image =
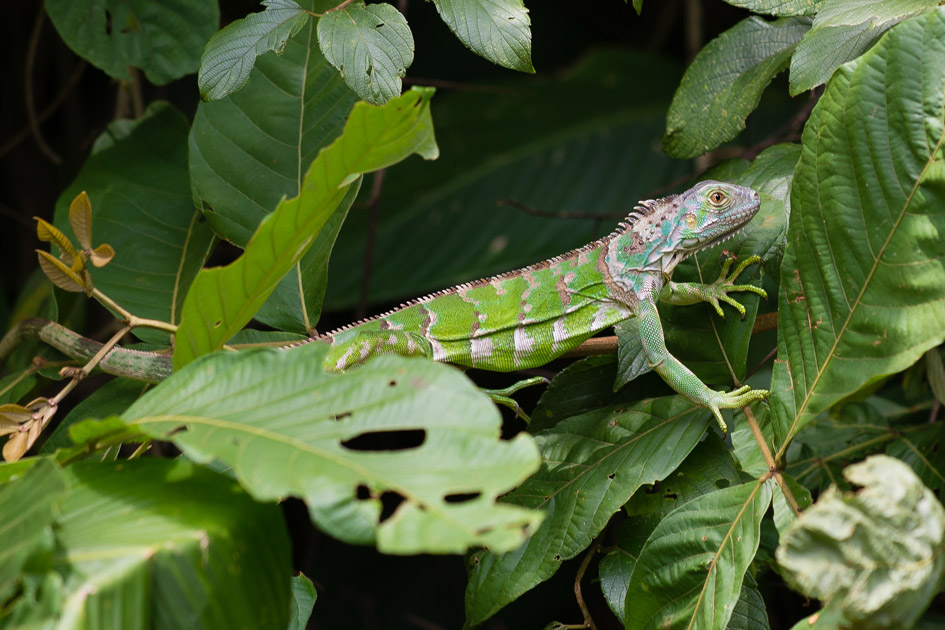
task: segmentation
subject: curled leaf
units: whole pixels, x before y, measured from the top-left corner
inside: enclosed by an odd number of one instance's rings
[[[825,601],[825,612],[838,612],[847,620],[844,624],[864,630],[912,627],[937,592],[945,569],[945,509],[935,496],[906,464],[890,456],[876,455],[845,469],[843,475],[852,484],[860,488],[854,492],[842,492],[833,485],[789,527],[775,555],[786,580],[805,595]]]
[[[61,289],[72,292],[84,292],[89,296],[92,291],[92,281],[88,273],[84,270],[77,272],[47,252],[40,250],[36,250],[38,255],[40,267],[50,280]]]
[[[109,263],[115,256],[115,251],[109,244],[103,244],[88,252],[91,263],[96,267],[103,267]]]
[[[33,419],[33,412],[29,409],[20,405],[14,404],[4,404],[0,406],[0,435],[10,434],[19,430],[21,425]]]
[[[62,256],[70,265],[77,256],[77,253],[74,247],[66,235],[53,225],[38,217],[33,217],[37,222],[37,237],[44,242],[50,242],[54,244],[61,250]]]
[[[2,452],[4,460],[8,462],[14,462],[19,460],[27,450],[28,446],[28,433],[19,431],[12,435],[4,446]]]
[[[86,191],[82,191],[74,199],[70,205],[69,212],[69,221],[80,245],[82,249],[86,250],[91,249],[92,215],[92,207]]]

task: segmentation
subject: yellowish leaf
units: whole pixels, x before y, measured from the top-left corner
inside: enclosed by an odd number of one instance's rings
[[[82,292],[91,293],[91,282],[87,274],[83,271],[81,276],[75,272],[61,261],[47,252],[40,250],[36,250],[39,257],[39,263],[42,270],[55,285],[67,291],[74,292]]]
[[[53,225],[38,217],[33,217],[37,222],[37,236],[41,241],[54,243],[60,250],[67,263],[71,264],[73,260],[77,257],[77,253],[74,247],[66,235]]]
[[[82,191],[72,202],[69,209],[69,220],[81,248],[87,250],[91,249],[92,237],[92,207],[88,196],[86,192]]]
[[[28,436],[27,432],[17,432],[11,436],[3,448],[2,452],[4,459],[8,462],[13,462],[18,461],[27,450]]]
[[[109,244],[103,244],[89,252],[90,260],[95,267],[102,267],[108,264],[115,257],[115,251]]]

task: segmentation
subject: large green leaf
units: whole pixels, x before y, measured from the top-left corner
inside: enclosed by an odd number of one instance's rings
[[[539,457],[533,440],[525,433],[509,441],[500,441],[501,415],[470,381],[452,367],[424,360],[385,356],[342,374],[326,374],[322,366],[328,346],[314,342],[293,350],[259,349],[208,356],[172,377],[140,399],[124,415],[125,421],[157,438],[170,440],[193,459],[227,464],[248,491],[262,501],[294,495],[305,500],[315,522],[333,536],[353,543],[375,543],[382,552],[407,554],[425,552],[458,553],[478,544],[502,551],[519,546],[541,519],[540,513],[494,502],[496,498],[521,482],[538,467]],[[382,498],[403,500],[392,515],[382,515]]]
[[[91,270],[95,286],[135,315],[176,323],[187,290],[205,260],[212,242],[212,234],[194,207],[189,188],[187,170],[187,144],[188,122],[184,115],[167,103],[155,103],[139,120],[114,122],[96,142],[93,151],[75,180],[60,196],[56,206],[55,225],[68,234],[73,234],[67,215],[70,203],[82,190],[87,192],[93,208],[93,245],[108,243],[116,250],[116,257],[105,267]],[[140,330],[135,333],[147,341],[167,344],[167,333]]]
[[[51,525],[55,517],[55,507],[67,490],[68,484],[58,467],[53,462],[44,459],[33,465],[21,476],[0,486],[0,557],[0,602],[5,607],[9,605],[5,600],[9,597],[11,587],[19,577],[24,564],[37,548],[47,546],[52,535]]]
[[[40,450],[43,453],[51,453],[60,448],[71,446],[73,442],[69,435],[72,426],[90,417],[103,417],[122,413],[142,394],[149,385],[138,381],[122,378],[108,382],[77,403],[75,407],[64,417],[60,419],[54,431],[47,437]]]
[[[278,506],[254,502],[230,479],[182,460],[145,459],[113,463],[80,463],[64,469],[72,490],[58,505],[55,533],[58,551],[51,567],[65,578],[66,599],[57,628],[119,628],[129,630],[196,628],[283,628],[287,626],[290,594],[290,553],[288,536]]]
[[[810,15],[816,12],[819,6],[823,4],[826,0],[724,0],[728,4],[750,10],[757,13],[779,16],[802,15]]]
[[[786,581],[804,594],[823,601],[827,610],[839,612],[845,620],[842,626],[868,630],[912,627],[939,589],[945,572],[945,509],[931,491],[925,487],[908,466],[893,458],[879,454],[843,470],[845,479],[859,489],[845,494],[834,486],[829,489],[791,525],[777,550],[776,557]]]
[[[799,44],[791,61],[790,78],[790,93],[795,95],[826,82],[840,65],[859,56],[872,47],[886,31],[901,21],[937,6],[939,0],[825,0],[819,10],[810,30]]]
[[[498,65],[515,70],[531,73],[535,72],[531,59],[531,35],[528,11],[521,0],[433,0],[441,17],[453,33],[471,50]]]
[[[903,432],[899,438],[887,447],[886,453],[911,465],[924,484],[935,491],[941,492],[945,485],[945,432],[940,422],[916,428],[914,431]]]
[[[305,174],[298,197],[281,202],[274,212],[263,220],[241,257],[226,267],[202,270],[185,298],[174,354],[175,369],[181,367],[200,355],[218,349],[250,320],[283,278],[299,261],[345,198],[349,188],[363,173],[383,168],[416,153],[428,159],[436,158],[438,151],[434,138],[429,106],[432,90],[415,89],[379,109],[363,103],[355,107],[349,118],[342,136],[319,154]]]
[[[373,303],[411,298],[465,281],[513,269],[568,251],[609,233],[638,200],[662,195],[661,185],[690,173],[688,164],[668,158],[659,148],[666,106],[680,75],[676,65],[654,57],[612,50],[597,50],[557,78],[513,76],[499,85],[485,85],[481,91],[452,92],[439,97],[436,106],[437,141],[443,156],[431,165],[411,159],[386,171],[374,247],[370,272],[369,299]],[[366,232],[373,228],[368,212],[350,215],[332,255],[327,308],[346,308],[358,303],[364,273]],[[497,201],[508,197],[549,213],[577,211],[605,215],[601,218],[535,217]]]
[[[831,81],[806,126],[803,137],[803,151],[793,182],[788,247],[781,270],[778,333],[778,358],[773,371],[772,404],[779,447],[819,413],[869,383],[907,367],[945,339],[945,269],[945,241],[938,236],[945,232],[945,176],[941,149],[945,136],[945,9],[900,24],[864,57],[841,68]]]
[[[161,85],[193,72],[198,68],[201,53],[205,44],[217,28],[219,20],[219,9],[216,0],[47,0],[45,6],[50,18],[64,40],[76,53],[115,78],[130,81],[129,66],[142,69],[150,82]]]
[[[613,550],[609,552],[600,560],[599,567],[601,588],[608,605],[613,612],[623,624],[625,620],[625,601],[630,579],[641,550],[649,536],[661,520],[661,515],[654,513],[632,515],[620,525],[617,535],[617,542]]]
[[[356,2],[325,13],[318,21],[317,28],[319,46],[324,56],[341,74],[350,88],[364,100],[375,105],[382,105],[401,94],[402,76],[413,61],[414,49],[413,36],[404,16],[391,5],[383,3],[366,6],[363,2]]]
[[[198,80],[201,96],[207,100],[217,100],[241,89],[249,79],[257,57],[271,51],[282,52],[288,39],[306,25],[310,16],[294,0],[261,0],[265,11],[250,14],[245,18],[232,22],[214,35],[207,44],[202,56]]]
[[[262,56],[252,70],[250,83],[243,90],[217,102],[199,104],[190,135],[190,166],[193,194],[204,207],[210,224],[220,236],[243,248],[263,217],[273,210],[284,196],[293,197],[300,192],[303,177],[318,152],[339,136],[356,98],[317,49],[314,25],[310,25],[288,41],[282,56]],[[307,334],[319,319],[330,250],[349,204],[345,199],[294,271],[286,275],[255,318],[273,327]],[[320,0],[312,4],[313,10],[325,10],[334,4],[329,0]],[[352,197],[358,187],[352,186],[348,191]]]
[[[666,630],[678,628],[713,629],[726,627],[741,593],[744,575],[757,550],[760,538],[760,524],[771,500],[771,481],[746,483],[707,494],[678,508],[661,521],[642,548],[631,578],[626,601],[626,627],[633,630],[647,628]]]
[[[771,22],[753,16],[745,19],[719,36],[702,49],[685,74],[668,112],[663,148],[669,155],[682,158],[695,157],[733,138],[745,128],[745,119],[757,106],[763,92],[774,76],[786,68],[796,46],[811,26],[808,18],[784,18]]]
[[[563,561],[575,556],[587,547],[615,513],[643,484],[656,482],[674,471],[695,446],[705,431],[710,414],[677,396],[644,401],[626,409],[602,409],[571,418],[535,436],[544,459],[541,469],[503,500],[546,512],[545,522],[525,544],[510,553],[477,552],[466,590],[467,625],[475,625],[490,617],[501,608],[555,573]]]

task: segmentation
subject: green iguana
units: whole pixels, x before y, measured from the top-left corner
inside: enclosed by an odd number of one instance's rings
[[[745,386],[728,393],[712,390],[666,350],[656,299],[683,306],[706,300],[723,316],[719,301],[731,304],[744,316],[745,308],[727,293],[744,290],[767,296],[761,288],[733,283],[746,267],[760,260],[756,255],[745,260],[729,275],[730,259],[725,262],[721,275],[713,284],[673,283],[668,278],[678,263],[692,253],[732,237],[750,221],[759,208],[759,195],[748,188],[707,180],[679,195],[641,202],[613,234],[574,250],[528,267],[450,288],[412,301],[393,311],[302,342],[321,341],[332,344],[324,368],[335,371],[347,369],[382,353],[417,355],[470,367],[499,371],[523,369],[542,365],[572,349],[605,328],[635,316],[646,362],[675,390],[693,402],[711,410],[723,433],[726,429],[719,409],[737,408],[767,396],[767,392]],[[23,338],[35,336],[73,357],[88,360],[103,346],[51,321],[26,319],[0,341],[0,357]],[[98,367],[107,372],[154,383],[164,379],[171,373],[170,355],[116,348],[103,357]]]
[[[682,194],[640,203],[613,234],[570,252],[524,268],[446,289],[407,303],[389,312],[322,335],[314,339],[332,344],[325,367],[330,370],[344,370],[379,354],[417,355],[464,366],[497,371],[510,371],[540,366],[574,348],[599,331],[635,316],[647,362],[673,389],[695,403],[710,409],[724,434],[726,427],[719,409],[741,407],[767,396],[768,392],[742,387],[729,393],[711,390],[666,349],[656,299],[683,306],[706,300],[723,316],[719,301],[730,303],[744,316],[744,307],[726,294],[735,291],[750,291],[766,297],[762,288],[732,283],[748,265],[761,260],[756,256],[746,259],[728,276],[731,260],[726,260],[720,278],[712,284],[674,283],[668,279],[677,264],[690,254],[729,238],[745,227],[760,207],[759,194],[747,188],[717,181],[704,181]]]

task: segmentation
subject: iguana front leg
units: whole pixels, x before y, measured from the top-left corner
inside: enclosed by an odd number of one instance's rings
[[[642,345],[650,365],[673,389],[694,403],[710,409],[724,435],[728,430],[721,414],[720,409],[740,408],[754,401],[766,398],[769,393],[765,390],[751,390],[748,384],[731,392],[717,391],[711,389],[666,349],[663,331],[656,305],[651,297],[644,297],[639,301],[637,317]]]
[[[750,265],[761,261],[760,256],[751,256],[740,263],[729,276],[728,272],[734,259],[726,258],[719,277],[716,281],[710,284],[696,283],[679,283],[667,282],[660,292],[659,297],[661,301],[676,305],[689,305],[704,301],[712,305],[720,317],[725,317],[720,305],[720,300],[732,305],[744,317],[746,311],[742,304],[729,296],[729,292],[750,291],[767,298],[767,294],[763,289],[750,285],[738,285],[734,284],[736,278]]]

